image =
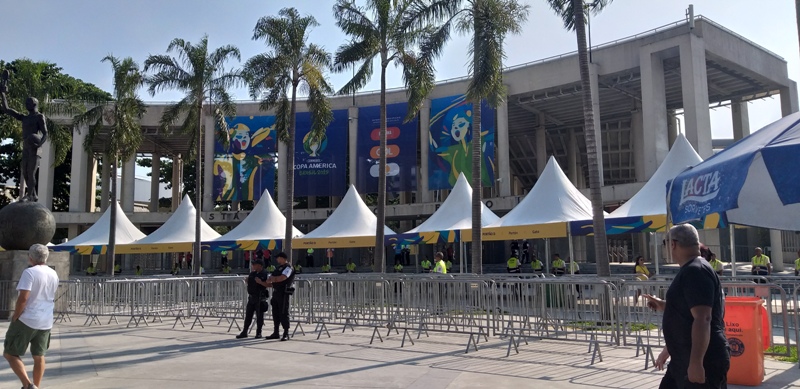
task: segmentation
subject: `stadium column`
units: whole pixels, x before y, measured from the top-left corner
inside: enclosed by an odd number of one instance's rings
[[[124,212],[134,212],[135,174],[136,154],[134,153],[129,160],[122,162],[122,179],[121,202],[121,206]]]
[[[429,190],[429,177],[428,173],[429,163],[429,152],[430,146],[429,142],[430,114],[430,99],[425,99],[422,103],[419,113],[419,134],[420,148],[419,179],[417,188],[422,202],[429,203],[433,201],[432,194]]]
[[[155,152],[152,154],[151,175],[150,200],[149,208],[150,212],[158,212],[159,205],[160,187],[160,163],[161,155],[159,152]]]
[[[641,158],[635,160],[636,177],[638,182],[644,182],[655,173],[660,163],[665,158],[668,151],[668,117],[666,105],[666,92],[663,60],[659,52],[654,52],[649,46],[643,46],[639,52],[641,79],[641,127],[636,122],[636,114],[633,115],[634,124],[632,130],[635,141],[633,150],[640,150]]]
[[[711,140],[709,104],[708,85],[706,65],[706,57],[704,41],[699,37],[693,34],[689,34],[686,39],[679,45],[681,82],[684,113],[684,132],[690,143],[702,158],[706,159],[713,155]]]
[[[48,138],[47,140],[41,148],[41,156],[39,168],[37,188],[38,202],[47,208],[52,210],[53,196],[55,149],[52,142],[52,138]]]
[[[108,207],[110,200],[110,190],[111,164],[110,157],[103,155],[102,158],[101,185],[101,212],[105,212]]]
[[[213,174],[214,152],[215,142],[216,124],[213,115],[207,114],[204,117],[204,122],[203,169],[203,177],[202,186],[203,190],[202,197],[202,212],[210,212],[214,210],[215,203],[213,197]]]
[[[541,114],[537,114],[538,122],[538,126],[535,131],[535,146],[536,148],[535,153],[536,157],[537,177],[541,175],[545,168],[547,161],[547,146],[546,148],[547,137],[545,123],[545,117]]]
[[[787,116],[798,111],[798,103],[797,86],[794,81],[790,81],[790,85],[787,86],[780,89],[781,106],[782,116]],[[770,230],[770,236],[771,258],[775,271],[784,271],[784,262],[783,254],[784,250],[782,240],[782,232],[778,230]]]
[[[509,136],[508,109],[507,97],[502,103],[498,105],[496,118],[497,122],[497,151],[496,155],[499,173],[498,181],[499,193],[501,197],[511,196],[511,185],[510,162],[509,145],[510,141]]]
[[[172,186],[172,203],[171,207],[173,212],[178,208],[182,200],[181,192],[183,185],[183,162],[181,154],[178,154],[173,157]]]
[[[86,200],[85,204],[87,212],[96,212],[96,200],[97,178],[97,166],[98,162],[94,155],[89,155],[87,170],[87,179],[85,184],[86,188]]]
[[[85,183],[90,179],[87,176],[89,155],[83,148],[84,141],[88,132],[88,125],[83,125],[73,132],[71,168],[70,177],[70,181],[78,184],[70,186],[69,208],[69,212],[86,212],[87,192],[87,186],[79,183]]]
[[[647,176],[645,170],[645,154],[644,150],[645,146],[643,143],[644,129],[643,115],[640,101],[637,102],[635,108],[631,113],[631,140],[634,166],[636,182],[647,182]]]
[[[570,181],[574,186],[578,187],[578,177],[580,173],[578,167],[578,152],[579,154],[577,135],[575,129],[569,129],[569,139],[567,155],[568,157],[568,176]]]
[[[747,101],[742,101],[740,98],[735,100],[731,101],[732,125],[733,129],[733,139],[736,141],[750,135],[749,116]]]
[[[604,179],[603,146],[603,138],[601,128],[599,96],[599,66],[595,63],[590,63],[589,65],[591,95],[595,135],[597,151],[597,161],[598,163],[600,187],[604,186]]]
[[[349,152],[348,156],[349,172],[349,184],[355,186],[357,181],[357,151],[358,129],[358,115],[359,117],[358,107],[354,106],[348,107],[348,146]]]

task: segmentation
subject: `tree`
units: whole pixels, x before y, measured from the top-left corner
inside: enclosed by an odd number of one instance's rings
[[[379,62],[381,82],[380,97],[380,145],[379,174],[377,193],[377,220],[374,264],[380,266],[381,272],[385,272],[384,228],[385,222],[386,192],[386,130],[387,126],[386,111],[386,69],[391,64],[402,67],[409,100],[407,120],[416,116],[422,101],[434,86],[434,73],[431,59],[417,56],[410,49],[431,31],[427,28],[416,28],[409,30],[405,24],[412,2],[408,0],[367,0],[366,9],[357,6],[353,0],[339,0],[333,9],[338,25],[352,40],[340,46],[336,53],[332,69],[338,72],[358,68],[351,80],[338,91],[340,95],[354,93],[365,86],[373,74],[373,66],[376,58]]]
[[[116,172],[120,160],[125,161],[135,155],[143,140],[140,121],[147,109],[144,102],[139,98],[137,91],[144,83],[144,78],[137,63],[128,57],[121,60],[112,55],[102,58],[102,62],[110,62],[113,73],[114,87],[112,100],[104,104],[96,105],[84,113],[75,117],[73,121],[76,126],[88,125],[89,129],[83,145],[86,152],[91,154],[94,140],[101,134],[108,134],[105,144],[104,155],[110,159],[111,172]],[[113,276],[115,257],[117,209],[117,186],[116,173],[111,185],[110,229],[106,254],[107,260],[107,268]]]
[[[471,251],[473,272],[482,273],[482,225],[481,214],[482,196],[481,163],[482,159],[481,124],[481,103],[484,99],[494,108],[506,99],[506,89],[503,83],[502,62],[505,57],[503,41],[508,33],[520,34],[522,23],[528,18],[529,6],[520,4],[517,0],[428,0],[417,3],[410,24],[418,26],[424,22],[444,20],[443,24],[432,36],[439,45],[429,47],[438,55],[444,43],[449,37],[451,28],[455,28],[459,33],[472,33],[469,53],[473,56],[469,68],[471,79],[468,86],[466,96],[472,103],[472,184],[473,188],[472,207],[472,244]]]
[[[287,185],[283,190],[286,224],[286,230],[283,248],[291,261],[292,253],[293,202],[294,194],[294,156],[296,113],[296,101],[298,89],[307,94],[307,104],[312,120],[310,135],[311,142],[321,140],[333,116],[329,100],[325,95],[334,92],[323,74],[330,64],[330,55],[320,46],[307,42],[310,29],[319,25],[313,16],[301,17],[295,8],[285,8],[279,11],[279,17],[265,16],[258,21],[254,29],[253,41],[263,39],[270,51],[250,58],[246,63],[244,73],[249,85],[250,95],[254,100],[261,98],[260,109],[265,110],[275,109],[276,120],[275,125],[279,139],[287,145]]]
[[[204,36],[196,45],[178,38],[174,39],[167,48],[167,53],[176,52],[177,58],[167,54],[149,56],[145,62],[144,70],[155,72],[147,79],[149,93],[153,96],[160,91],[174,89],[185,93],[185,97],[177,103],[167,107],[160,121],[160,125],[165,132],[182,117],[184,118],[179,130],[183,135],[192,135],[193,146],[187,160],[197,159],[196,168],[196,182],[198,187],[202,188],[202,145],[205,124],[203,120],[203,108],[207,101],[213,108],[211,112],[220,133],[228,134],[228,130],[225,118],[235,116],[235,104],[228,90],[240,81],[241,75],[239,71],[225,68],[225,63],[232,59],[239,61],[241,57],[239,49],[231,45],[225,45],[209,53],[208,44],[208,37]],[[202,190],[197,190],[195,194],[195,204],[196,208],[194,257],[198,260],[192,262],[192,273],[201,256],[201,232]]]
[[[586,13],[591,12],[597,13],[607,6],[612,0],[597,0],[587,5],[581,0],[547,0],[548,4],[562,19],[566,29],[575,31],[577,39],[581,83],[584,121],[584,134],[587,153],[590,193],[593,211],[594,243],[597,267],[597,275],[602,276],[610,276],[610,271],[605,224],[603,212],[603,202],[601,190],[601,180],[598,156],[601,151],[597,147],[594,124],[594,117],[586,35],[585,29],[586,23]]]

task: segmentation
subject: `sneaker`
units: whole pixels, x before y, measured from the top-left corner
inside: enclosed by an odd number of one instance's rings
[[[34,384],[32,383],[28,385],[27,388],[25,387],[21,388],[23,389],[38,389],[38,387]]]
[[[248,337],[247,333],[241,332],[243,333],[238,334],[236,337],[236,339],[241,339],[246,338]]]
[[[264,339],[269,340],[279,339],[280,337],[280,335],[278,333],[274,333]]]

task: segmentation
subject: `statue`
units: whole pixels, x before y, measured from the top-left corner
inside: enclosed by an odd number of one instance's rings
[[[30,201],[35,202],[38,200],[36,174],[39,167],[39,161],[42,153],[41,148],[47,138],[47,132],[45,116],[38,111],[38,99],[29,96],[26,100],[26,107],[28,110],[28,114],[24,115],[8,107],[6,95],[8,88],[9,71],[4,69],[0,83],[0,97],[2,100],[2,112],[22,122],[22,132],[23,146],[21,168],[23,176],[23,182],[20,183],[20,202]]]

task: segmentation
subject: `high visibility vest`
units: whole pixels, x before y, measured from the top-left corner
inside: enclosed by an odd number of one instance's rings
[[[403,268],[404,267],[400,264],[396,264],[394,267],[394,271],[397,272],[402,272]]]
[[[433,271],[435,273],[447,274],[447,271],[446,266],[444,263],[444,261],[440,260],[441,261],[437,261]]]
[[[230,267],[226,266],[224,268],[223,266],[222,272],[225,274],[229,274],[230,272]]]
[[[558,259],[553,262],[553,267],[556,269],[565,269],[566,267],[565,263],[563,259]]]
[[[509,258],[507,262],[507,267],[511,269],[514,269],[518,267],[518,259],[515,257],[513,256]]]
[[[354,272],[356,268],[356,264],[351,262],[346,265],[346,270],[352,272]]]
[[[709,263],[714,271],[716,272],[721,271],[723,270],[724,264],[718,259],[714,259]]]
[[[761,256],[753,256],[751,260],[752,264],[752,266],[758,266],[767,267],[771,259],[767,256],[762,254]]]
[[[324,265],[323,265],[321,270],[324,272],[330,272],[331,268],[330,265],[326,264]]]
[[[576,273],[580,271],[579,264],[574,261],[571,261],[570,264],[570,272],[572,273]]]
[[[800,270],[800,258],[798,258],[797,260],[796,258],[795,264],[795,268],[796,270]]]
[[[541,271],[542,269],[542,262],[538,259],[531,262],[531,266],[534,271]]]
[[[270,265],[266,268],[267,272],[271,273],[275,271],[275,269],[276,269],[274,265]]]
[[[452,267],[452,263],[449,259],[447,262],[446,260],[446,268],[449,272]]]
[[[135,275],[140,276],[143,274],[143,270],[141,268],[135,271]]]
[[[426,259],[427,260],[422,261],[421,265],[423,269],[427,270],[431,270],[430,269],[432,265],[430,261]]]

